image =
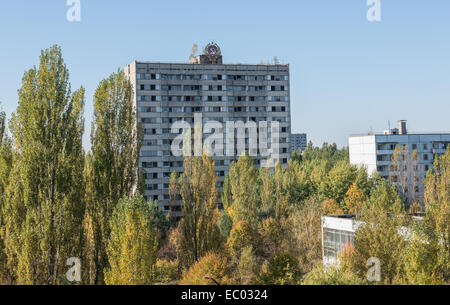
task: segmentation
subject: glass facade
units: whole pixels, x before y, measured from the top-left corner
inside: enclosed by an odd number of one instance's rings
[[[346,245],[354,245],[354,236],[355,236],[354,232],[324,228],[323,234],[324,250],[324,257],[329,258],[337,258],[338,254],[342,253]]]

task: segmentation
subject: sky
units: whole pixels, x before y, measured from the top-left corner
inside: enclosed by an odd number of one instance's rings
[[[57,44],[62,47],[64,59],[69,69],[73,91],[83,85],[87,91],[85,111],[86,129],[83,143],[88,150],[93,106],[92,98],[99,81],[135,60],[163,62],[187,62],[194,42],[201,48],[213,40],[220,45],[225,63],[259,63],[277,56],[282,64],[290,64],[292,132],[306,133],[315,145],[335,142],[341,147],[347,145],[350,134],[384,131],[390,121],[392,127],[400,119],[408,120],[408,130],[417,132],[450,131],[450,0],[381,0],[381,22],[369,22],[366,17],[369,8],[365,0],[281,0],[275,1],[257,0],[197,1],[111,0],[81,0],[81,22],[69,22],[66,17],[69,7],[65,0],[19,0],[9,1],[1,0],[0,5],[0,101],[9,118],[17,106],[17,91],[20,87],[23,73],[37,64],[41,50]]]

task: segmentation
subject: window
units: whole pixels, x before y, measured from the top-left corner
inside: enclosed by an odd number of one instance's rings
[[[329,257],[336,258],[344,249],[346,245],[350,244],[350,245],[354,244],[354,233],[345,231],[329,229],[324,227],[324,256]]]

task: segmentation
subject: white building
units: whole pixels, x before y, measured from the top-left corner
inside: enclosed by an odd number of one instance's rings
[[[357,230],[364,222],[357,220],[355,215],[340,215],[336,216],[326,216],[322,217],[322,250],[323,266],[339,265],[339,256],[346,247],[353,247],[355,244],[355,234]],[[398,231],[404,238],[407,242],[411,237],[412,231],[407,227],[401,227]],[[416,213],[410,215],[413,221],[422,221],[423,219],[424,213]]]
[[[365,165],[370,175],[377,171],[383,178],[395,178],[391,167],[392,163],[391,159],[396,146],[407,147],[411,155],[415,149],[418,153],[417,167],[414,170],[414,178],[421,182],[416,186],[411,185],[411,192],[417,192],[417,198],[423,199],[424,187],[423,182],[427,171],[433,167],[435,155],[439,155],[444,154],[450,142],[450,133],[435,134],[429,133],[430,134],[408,133],[406,127],[406,121],[399,121],[399,128],[387,130],[382,134],[371,134],[350,136],[349,141],[350,163],[361,167]]]
[[[354,245],[355,237],[355,233],[361,222],[355,220],[354,215],[342,215],[340,216],[326,216],[322,217],[322,254],[324,267],[325,266],[333,265],[338,263],[338,257],[342,252],[346,246],[350,246]]]
[[[303,133],[299,133],[301,134],[292,134],[291,136],[292,146],[292,151],[296,151],[301,150],[302,152],[305,151],[305,150],[307,146],[307,134]]]

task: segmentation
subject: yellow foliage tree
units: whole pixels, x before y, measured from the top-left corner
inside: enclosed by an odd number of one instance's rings
[[[325,215],[342,215],[345,213],[344,212],[341,207],[340,207],[336,201],[336,200],[328,198],[329,199],[325,199],[322,203],[322,214]]]
[[[179,284],[184,285],[214,285],[215,281],[221,285],[232,284],[231,270],[229,268],[227,259],[219,254],[211,252],[203,257],[199,260],[189,269],[184,273],[182,279]]]
[[[361,207],[366,200],[366,197],[363,191],[358,187],[356,183],[353,183],[352,185],[347,192],[344,200],[346,208],[348,213],[353,214],[359,214],[360,210]]]

